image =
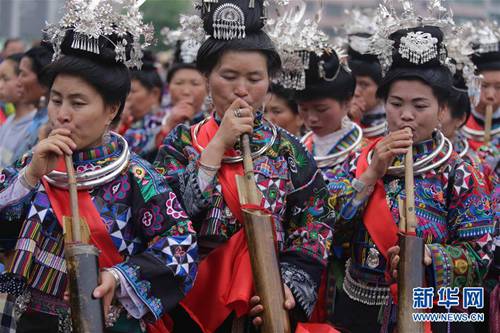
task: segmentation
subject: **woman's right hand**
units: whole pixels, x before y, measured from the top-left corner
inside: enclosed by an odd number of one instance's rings
[[[67,129],[59,128],[61,129],[52,130],[48,137],[42,140],[34,147],[31,161],[26,170],[26,176],[28,181],[32,184],[38,183],[41,178],[55,169],[58,159],[65,154],[72,155],[73,151],[76,150],[76,145],[70,137],[71,132]]]
[[[406,128],[390,133],[376,145],[371,164],[367,170],[373,178],[378,179],[382,178],[386,173],[388,169],[392,164],[396,156],[402,154],[406,154],[406,153],[413,143],[412,139],[413,135],[409,128]]]
[[[218,130],[212,141],[215,144],[224,149],[223,152],[232,148],[241,135],[245,133],[252,134],[254,117],[253,108],[241,98],[237,98],[225,112]]]

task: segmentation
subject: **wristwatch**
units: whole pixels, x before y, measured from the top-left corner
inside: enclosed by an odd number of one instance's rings
[[[354,178],[351,183],[351,185],[353,188],[357,193],[362,193],[363,191],[367,192],[364,194],[368,196],[373,192],[374,188],[374,185],[369,185],[367,189],[367,185],[362,181],[356,178]]]
[[[363,192],[365,190],[366,186],[366,184],[362,181],[356,178],[354,178],[351,183],[351,185],[356,192],[359,193]]]

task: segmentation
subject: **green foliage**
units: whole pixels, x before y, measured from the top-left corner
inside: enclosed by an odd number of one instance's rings
[[[148,23],[151,22],[155,29],[156,44],[153,50],[158,51],[166,48],[162,41],[160,32],[163,27],[167,27],[175,29],[179,26],[179,14],[194,13],[194,0],[147,0],[141,7],[141,11],[143,12],[144,22]]]

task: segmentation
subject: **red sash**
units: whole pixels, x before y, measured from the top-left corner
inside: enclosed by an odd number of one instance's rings
[[[100,251],[99,258],[99,268],[111,267],[123,261],[122,257],[118,251],[111,238],[106,227],[93,203],[89,193],[85,189],[78,192],[78,205],[81,218],[85,220],[90,230],[90,243],[97,247]],[[63,226],[63,216],[72,217],[71,213],[69,191],[51,186],[46,180],[42,178],[42,182],[49,199],[52,208],[61,226]],[[169,322],[169,318],[164,317],[153,324],[147,324],[148,333],[169,333],[170,331],[165,324]],[[56,170],[61,171],[66,171],[64,160],[61,158],[58,162]]]
[[[254,295],[253,279],[249,254],[245,235],[242,228],[224,244],[211,252],[205,259],[200,262],[195,283],[188,295],[182,300],[181,304],[191,317],[200,327],[204,333],[213,333],[233,311],[240,317],[248,313],[249,309],[249,299]],[[218,173],[218,179],[221,185],[223,197],[228,207],[239,222],[243,224],[243,217],[236,184],[235,175],[243,175],[243,167],[241,163],[223,164]],[[218,129],[218,123],[212,118],[200,127],[197,138],[198,142],[202,147],[206,147]],[[326,324],[315,324],[311,329],[308,324],[302,324],[296,328],[296,333],[320,332],[316,327],[323,326],[321,333],[335,333],[338,332]],[[235,156],[236,152],[230,149],[225,155]],[[191,127],[191,134],[194,138],[194,127]],[[201,153],[199,147],[194,147]]]
[[[253,295],[253,280],[249,255],[244,232],[242,228],[224,244],[211,252],[205,259],[200,262],[195,283],[192,289],[180,303],[195,322],[199,325],[203,332],[208,333],[214,332],[234,310],[238,317],[246,314],[249,310],[249,300]],[[219,170],[218,177],[221,186],[224,199],[230,210],[239,222],[243,224],[243,217],[239,200],[235,176],[243,174],[243,167],[241,163],[223,164]],[[211,119],[201,126],[197,138],[200,145],[205,148],[218,130],[218,125],[212,117]],[[233,156],[237,153],[232,150],[225,153]],[[191,134],[194,138],[194,127],[191,127]],[[194,147],[200,151],[199,147]]]
[[[398,243],[398,229],[387,204],[385,191],[383,182],[380,178],[376,184],[373,192],[369,200],[363,216],[363,221],[367,230],[377,247],[387,260],[387,250]],[[372,150],[382,138],[378,138],[362,149],[356,168],[356,178],[358,178],[365,172],[368,167],[367,157],[370,150]]]

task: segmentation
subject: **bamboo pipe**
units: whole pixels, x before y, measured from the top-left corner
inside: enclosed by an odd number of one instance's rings
[[[489,103],[486,107],[485,122],[484,143],[487,144],[491,141],[492,120],[493,116],[493,106]]]
[[[417,287],[422,287],[424,280],[424,269],[423,264],[424,246],[423,239],[418,237],[414,234],[417,224],[415,209],[414,182],[413,161],[413,151],[411,145],[405,156],[405,188],[406,196],[403,222],[404,226],[400,226],[400,258],[398,270],[398,300],[397,331],[400,333],[424,333],[422,322],[413,322],[412,313],[419,311],[413,309],[413,289]]]
[[[70,198],[70,202],[72,215],[71,227],[72,237],[71,241],[77,243],[81,242],[82,240],[80,225],[80,219],[78,203],[77,182],[76,184],[75,169],[74,171],[72,156],[68,155],[65,155],[65,161],[68,178],[68,182]]]

